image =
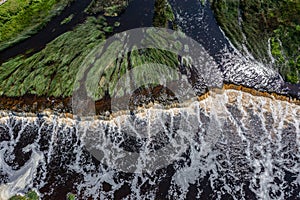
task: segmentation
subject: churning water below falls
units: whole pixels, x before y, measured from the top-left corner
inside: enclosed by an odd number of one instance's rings
[[[300,121],[300,105],[261,96],[255,96],[241,91],[228,89],[222,92],[212,93],[205,99],[193,102],[179,108],[161,109],[158,104],[135,115],[120,115],[108,120],[81,121],[52,115],[34,116],[18,116],[14,113],[2,112],[0,124],[0,157],[1,175],[0,199],[6,199],[13,194],[33,188],[40,193],[42,199],[65,199],[68,192],[75,193],[78,199],[264,199],[300,199]]]

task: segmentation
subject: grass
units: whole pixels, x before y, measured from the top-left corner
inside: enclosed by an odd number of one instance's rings
[[[31,35],[35,33],[39,30],[54,16],[60,13],[67,4],[73,0],[10,0],[0,6],[0,52],[7,48],[27,38]]]
[[[103,16],[96,17],[88,17],[86,21],[72,30],[61,35],[51,42],[41,51],[29,57],[19,56],[12,59],[4,63],[0,67],[0,95],[11,97],[17,97],[29,94],[39,96],[64,97],[70,97],[73,93],[74,85],[76,76],[80,67],[90,52],[94,48],[105,39],[105,35],[113,33],[113,27],[108,24]],[[96,61],[90,71],[89,76],[91,81],[100,79],[99,83],[97,83],[99,87],[90,89],[98,99],[103,97],[108,91],[111,95],[117,82],[121,76],[131,69],[149,63],[156,63],[174,68],[178,67],[179,63],[176,53],[169,52],[165,50],[154,49],[150,48],[142,50],[133,49],[130,53],[117,58],[113,57],[113,51],[117,49],[116,43],[112,43],[106,51],[102,59],[95,59],[95,55],[91,55],[90,61]],[[153,74],[153,78],[158,73],[156,67],[150,66],[147,72],[143,72],[134,74],[136,80],[143,80],[143,76]],[[169,38],[162,39],[164,35],[158,36],[154,31],[149,39],[159,44],[169,46]],[[175,19],[168,5],[164,0],[162,14],[168,20]],[[183,46],[173,37],[176,48],[183,48]],[[105,73],[100,76],[99,71],[105,69]],[[71,20],[70,16],[64,21]],[[86,82],[91,85],[93,82]]]
[[[93,0],[91,4],[89,6],[85,11],[89,14],[93,14],[92,15],[101,13],[103,12],[105,16],[109,16],[113,17],[114,16],[118,16],[128,5],[128,0],[111,0],[107,1],[99,0]]]
[[[76,200],[76,195],[72,193],[68,193],[67,196],[67,200]]]
[[[72,95],[75,79],[79,68],[90,51],[105,39],[105,32],[111,32],[113,27],[107,26],[105,18],[101,17],[89,17],[85,23],[70,31],[60,36],[49,44],[41,51],[27,58],[22,56],[19,56],[4,63],[0,67],[0,95],[12,97],[21,96],[27,94],[31,94],[41,96],[68,97]],[[112,60],[114,65],[102,65],[104,61],[97,60],[98,63],[94,63],[95,69],[98,69],[100,64],[105,68],[105,72],[101,78],[101,84],[96,92],[97,99],[103,97],[106,91],[112,92],[121,75],[129,69],[148,63],[159,63],[163,65],[172,66],[174,69],[178,64],[178,59],[176,54],[164,50],[152,49],[146,49],[142,51],[136,49],[121,58],[121,60]],[[107,63],[110,59],[116,59],[108,49],[103,57]],[[153,33],[151,40],[158,42],[161,44],[167,43]],[[155,68],[149,68],[148,74],[157,73]],[[116,49],[113,44],[109,48]],[[183,45],[177,44],[179,49]],[[95,60],[92,56],[89,60]],[[134,76],[140,76],[138,73]]]
[[[175,25],[174,23],[175,17],[171,7],[168,1],[166,0],[156,0],[155,3],[154,15],[153,20],[153,26],[158,27],[163,27],[167,28],[169,25],[169,23],[172,23],[173,28]]]
[[[88,89],[88,93],[94,100],[98,100],[102,98],[107,94],[111,95],[115,94],[117,82],[122,79],[123,75],[135,67],[134,74],[129,78],[132,82],[127,85],[121,85],[121,88],[117,88],[118,92],[118,97],[127,94],[129,92],[134,90],[135,86],[142,86],[144,81],[147,80],[149,81],[150,76],[154,85],[159,83],[161,76],[158,76],[158,74],[171,74],[167,72],[170,68],[165,68],[166,72],[161,70],[163,69],[158,69],[156,63],[161,65],[165,65],[170,67],[175,70],[179,63],[177,54],[164,50],[150,48],[148,49],[139,50],[134,47],[132,51],[120,57],[114,57],[110,55],[115,55],[115,50],[119,47],[119,43],[113,43],[106,50],[104,55],[100,59],[96,59],[95,62],[88,66],[93,66],[90,70],[87,76],[86,86]],[[92,54],[89,60],[95,60],[93,59],[97,55]],[[98,85],[97,89],[94,85]]]
[[[27,94],[31,94],[39,96],[70,97],[73,93],[74,84],[77,73],[84,60],[93,48],[105,39],[105,33],[107,28],[105,19],[102,17],[97,18],[93,17],[89,17],[86,22],[75,29],[62,35],[47,45],[45,49],[27,58],[20,56],[8,61],[0,66],[0,95],[11,97],[22,96]],[[100,87],[89,89],[95,93],[95,97],[99,99],[105,95],[108,90],[111,95],[120,77],[130,69],[140,66],[147,63],[157,63],[175,68],[179,65],[177,54],[165,50],[153,49],[152,48],[141,50],[133,49],[133,51],[119,58],[113,57],[113,51],[118,48],[113,42],[106,51],[102,59],[95,59],[96,55],[92,55],[88,58],[91,62],[95,60],[94,67],[90,70],[89,77],[91,81],[100,79],[99,86]],[[143,80],[142,76],[157,75],[157,69],[151,65],[148,69],[146,74],[135,74],[135,80]],[[168,40],[163,40],[154,33],[150,39],[160,44],[166,44]],[[105,70],[101,77],[98,71]],[[176,43],[178,48],[182,48],[182,45]],[[87,84],[93,86],[93,82]],[[112,64],[108,63],[112,60]]]
[[[26,194],[24,196],[22,195],[16,195],[10,198],[9,200],[39,200],[38,194],[34,191],[30,190],[32,191],[30,191]]]
[[[268,40],[271,39],[271,52],[276,61],[273,66],[282,74],[286,81],[293,83],[299,82],[300,78],[300,72],[298,66],[299,61],[300,31],[300,0],[284,0],[280,1],[274,0],[250,0],[246,1],[236,0],[211,0],[211,4],[218,22],[226,34],[236,47],[243,51],[242,43],[244,44],[253,56],[257,59],[265,63],[269,63],[271,59],[268,54]]]
[[[86,56],[93,47],[104,39],[105,35],[103,30],[105,27],[105,20],[101,17],[97,18],[93,17],[89,17],[84,24],[81,24],[72,31],[66,32],[51,42],[41,51],[27,58],[23,56],[19,56],[8,61],[0,66],[0,95],[11,96],[21,96],[27,94],[32,94],[50,96],[71,96],[73,84],[78,68]]]
[[[68,23],[73,19],[74,15],[75,14],[72,14],[67,17],[62,21],[61,22],[60,24],[63,25]]]

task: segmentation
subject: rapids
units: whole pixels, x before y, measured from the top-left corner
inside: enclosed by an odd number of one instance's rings
[[[203,100],[193,102],[178,108],[163,109],[158,105],[154,105],[150,108],[142,110],[134,116],[125,114],[113,117],[109,120],[79,120],[61,117],[53,115],[23,117],[11,112],[1,112],[0,127],[0,155],[1,177],[0,198],[4,199],[18,192],[23,192],[30,188],[34,188],[41,193],[41,199],[65,199],[67,192],[73,192],[81,199],[120,199],[126,197],[126,199],[181,199],[185,198],[198,199],[292,199],[299,198],[300,180],[300,121],[300,106],[296,104],[261,96],[257,96],[241,91],[229,89],[223,91],[213,92]],[[92,157],[87,148],[93,148],[103,153],[95,154],[100,162]],[[90,134],[94,134],[92,145],[84,146],[86,142],[85,137]],[[164,151],[168,146],[172,147],[170,151]],[[138,134],[139,130],[143,130],[144,135]],[[137,157],[129,157],[136,152]],[[132,164],[136,168],[129,168]],[[158,160],[159,165],[153,161]]]

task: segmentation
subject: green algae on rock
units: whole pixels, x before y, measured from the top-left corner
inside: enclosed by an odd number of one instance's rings
[[[212,8],[215,14],[217,20],[223,30],[236,47],[244,51],[248,51],[257,59],[265,63],[270,64],[280,72],[287,81],[294,83],[298,82],[300,78],[300,52],[299,48],[300,44],[300,1],[296,0],[284,0],[280,1],[272,0],[216,0],[210,0]]]
[[[16,195],[8,199],[11,200],[39,200],[38,194],[34,191],[33,190],[29,191],[27,194],[23,195]]]
[[[72,0],[41,0],[37,1],[23,0],[9,0],[4,4],[0,6],[0,51],[1,51],[29,37],[34,34],[43,27],[46,23],[50,21],[52,17],[59,14]]]
[[[94,46],[105,39],[104,29],[105,27],[103,17],[89,17],[86,22],[80,25],[73,30],[63,34],[50,43],[41,51],[27,58],[23,56],[19,56],[8,61],[0,66],[0,95],[11,96],[22,96],[26,94],[35,94],[39,96],[43,95],[54,96],[69,96],[72,94],[73,80],[77,72],[78,67],[85,57]]]
[[[67,200],[76,200],[76,195],[72,193],[68,193],[67,196]]]
[[[97,14],[103,12],[105,16],[111,16],[109,17],[118,16],[128,5],[128,0],[112,0],[108,1],[98,0],[93,0],[86,10],[84,11],[87,13],[92,15]]]
[[[74,14],[72,14],[67,17],[62,21],[61,21],[60,25],[61,23],[61,25],[69,23],[73,18],[74,16]]]
[[[156,0],[155,2],[155,6],[153,20],[153,26],[158,27],[163,27],[167,28],[169,25],[170,22],[172,24],[171,28],[176,29],[176,26],[174,22],[175,18],[173,11],[171,6],[167,0]]]
[[[4,63],[0,67],[0,95],[11,97],[18,97],[26,95],[30,95],[56,97],[69,97],[72,95],[74,82],[79,68],[87,56],[94,47],[105,39],[105,32],[111,32],[113,27],[108,27],[104,18],[100,16],[99,18],[89,17],[85,23],[70,31],[62,35],[50,43],[41,51],[27,58],[23,56],[19,56]],[[179,65],[178,56],[174,53],[157,49],[147,49],[141,50],[133,49],[133,51],[125,55],[121,58],[113,61],[112,65],[105,66],[106,71],[103,77],[100,77],[99,87],[97,93],[97,97],[104,97],[107,90],[112,91],[115,84],[124,73],[129,69],[148,63],[158,63],[174,68]],[[151,39],[161,44],[167,43],[153,33]],[[149,68],[149,74],[156,73],[155,69]],[[105,60],[111,56],[107,48]],[[178,49],[183,47],[175,41],[174,43]],[[112,43],[110,48],[114,48]]]
[[[35,191],[31,190],[29,192],[24,195],[15,195],[8,199],[11,200],[38,200],[40,199],[38,195]],[[66,199],[69,200],[76,200],[76,195],[72,193],[68,193]]]

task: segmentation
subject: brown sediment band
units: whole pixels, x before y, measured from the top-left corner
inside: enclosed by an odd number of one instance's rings
[[[204,93],[203,95],[199,96],[198,97],[198,101],[201,101],[209,97],[209,92]]]
[[[299,99],[293,98],[283,95],[275,93],[270,93],[262,91],[260,91],[250,88],[238,85],[230,84],[224,84],[223,87],[224,90],[229,90],[229,89],[241,91],[247,93],[248,93],[254,96],[258,96],[265,97],[282,101],[286,101],[290,103],[294,103],[295,104],[300,105],[300,101]]]
[[[66,98],[41,97],[37,97],[33,95],[28,95],[21,97],[16,98],[14,97],[0,97],[0,110],[5,111],[15,112],[18,116],[25,116],[21,113],[27,113],[26,117],[27,116],[37,116],[37,114],[47,116],[54,115],[62,117],[74,119],[76,117],[72,114],[71,99],[70,97]],[[269,98],[273,100],[277,100],[284,101],[298,105],[300,105],[300,100],[286,96],[274,93],[270,93],[257,90],[238,85],[230,84],[224,84],[223,88],[217,89],[212,89],[204,94],[197,97],[197,101],[202,101],[208,98],[214,94],[222,94],[223,91],[228,90],[233,90],[240,91],[259,97],[264,97]],[[103,98],[95,103],[97,119],[108,119],[112,117],[110,113],[110,98]],[[177,102],[170,102],[164,106],[163,104],[163,109],[168,109],[184,107],[190,105],[191,101],[181,103]],[[159,108],[160,102],[151,102],[145,105],[135,107],[135,110],[142,112],[146,109],[153,108]],[[131,111],[126,110],[119,113],[127,114]],[[0,113],[0,117],[3,117],[3,113]]]

